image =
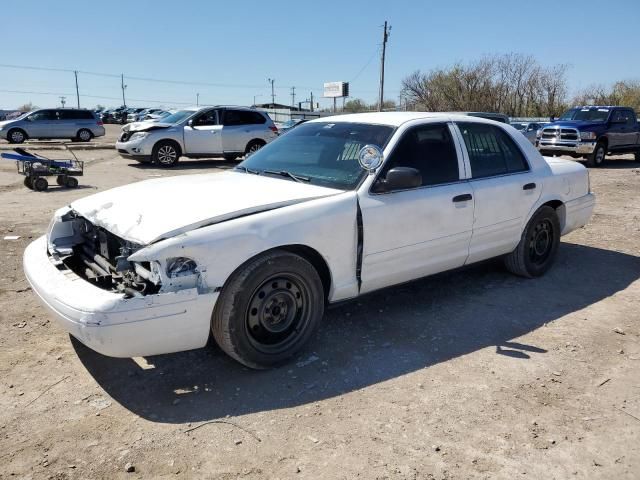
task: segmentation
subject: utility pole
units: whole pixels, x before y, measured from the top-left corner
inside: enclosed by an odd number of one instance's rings
[[[123,106],[127,107],[126,106],[125,94],[125,90],[127,87],[128,86],[124,84],[124,76],[125,75],[121,74],[121,86],[122,92]]]
[[[66,98],[65,96],[61,96],[59,97],[61,102],[62,108],[64,108],[66,102]]]
[[[378,111],[382,111],[383,107],[384,95],[384,77],[386,45],[391,27],[387,28],[387,21],[385,21],[384,26],[383,38],[381,58],[380,82],[379,91],[379,100]]]
[[[291,98],[292,96],[291,106],[295,108],[295,86],[292,86],[291,89]]]
[[[274,108],[275,102],[275,98],[274,85],[275,79],[273,79],[269,78],[268,81],[271,85],[271,90],[272,104],[272,108]]]
[[[314,110],[313,93],[314,92],[310,92],[310,111],[313,112]]]
[[[80,106],[79,94],[78,79],[78,72],[76,69],[74,72],[75,77],[75,81],[77,100],[77,107],[79,110]]]
[[[196,106],[199,106],[199,93],[196,93]]]

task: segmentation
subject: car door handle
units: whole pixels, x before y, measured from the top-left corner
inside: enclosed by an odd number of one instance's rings
[[[523,186],[523,190],[532,190],[536,188],[536,184],[534,183],[528,183]]]
[[[472,195],[467,193],[467,194],[458,195],[454,197],[453,197],[452,201],[456,203],[458,202],[462,202],[472,200]]]

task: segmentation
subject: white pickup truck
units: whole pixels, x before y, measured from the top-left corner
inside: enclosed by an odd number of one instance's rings
[[[588,223],[595,204],[587,169],[575,162],[543,158],[525,137],[508,125],[462,115],[399,112],[346,115],[309,121],[254,153],[232,171],[149,180],[102,192],[72,203],[56,212],[46,235],[29,245],[24,256],[24,270],[33,290],[68,332],[90,347],[106,355],[122,357],[151,355],[204,347],[211,331],[222,350],[249,367],[263,368],[279,364],[300,351],[319,324],[326,304],[356,297],[372,291],[494,257],[503,257],[507,270],[527,278],[542,275],[552,266],[562,235]],[[154,202],[140,202],[139,198],[154,198]]]

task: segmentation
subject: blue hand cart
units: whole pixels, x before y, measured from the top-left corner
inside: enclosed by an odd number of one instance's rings
[[[22,148],[15,148],[13,153],[1,153],[0,156],[5,159],[15,160],[17,164],[18,173],[25,176],[24,185],[36,191],[43,191],[48,189],[49,184],[45,177],[52,176],[56,176],[57,184],[62,187],[75,188],[79,185],[76,177],[83,176],[84,166],[84,162],[77,159],[71,150],[68,151],[73,155],[74,160],[54,160],[35,154],[33,154]]]

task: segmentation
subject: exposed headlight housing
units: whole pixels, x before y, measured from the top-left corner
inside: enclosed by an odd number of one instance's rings
[[[580,134],[580,138],[583,140],[595,140],[596,138],[596,133],[591,131],[587,131],[583,132],[581,130]]]
[[[148,132],[136,132],[131,136],[129,140],[132,141],[136,140],[140,140],[147,137],[149,135]]]
[[[185,276],[193,275],[197,273],[197,265],[195,261],[189,258],[183,257],[176,257],[167,259],[167,264],[166,271],[169,278],[173,278]]]

